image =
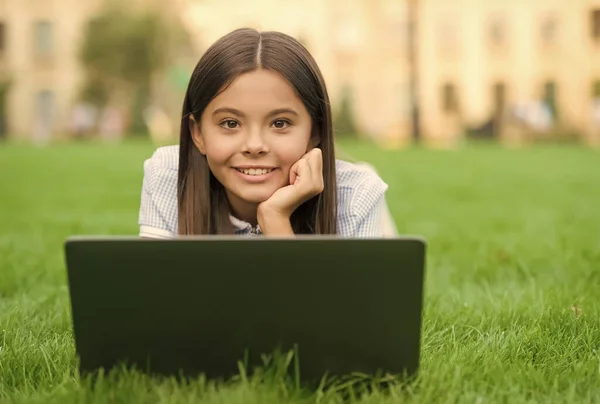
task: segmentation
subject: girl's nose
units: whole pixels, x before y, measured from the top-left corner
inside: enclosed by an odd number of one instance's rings
[[[260,130],[256,129],[257,130],[250,130],[247,134],[244,143],[242,152],[245,154],[255,155],[264,154],[268,152],[268,147]]]

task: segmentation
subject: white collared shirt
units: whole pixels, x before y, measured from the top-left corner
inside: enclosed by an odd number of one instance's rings
[[[354,164],[340,160],[336,160],[338,211],[338,235],[343,237],[364,238],[383,237],[385,224],[383,219],[387,212],[385,196],[388,186],[373,170],[366,166]],[[177,188],[179,153],[179,145],[158,148],[151,157],[144,162],[144,174],[139,215],[140,236],[154,238],[170,238],[177,235],[178,219],[177,196]],[[232,222],[238,235],[254,235],[261,234],[259,227],[230,216]]]

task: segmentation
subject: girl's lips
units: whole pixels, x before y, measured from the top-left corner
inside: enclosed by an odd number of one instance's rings
[[[261,183],[266,181],[273,176],[273,174],[278,170],[275,168],[264,169],[254,168],[241,169],[239,168],[234,168],[234,169],[238,176],[246,182],[251,183]]]

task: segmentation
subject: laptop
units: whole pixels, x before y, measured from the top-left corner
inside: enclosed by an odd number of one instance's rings
[[[285,239],[200,236],[161,240],[149,240],[136,237],[71,237],[64,243],[76,350],[82,375],[126,366],[156,375],[194,377],[202,375],[211,379],[228,379],[240,374],[240,363],[251,373],[255,367],[264,365],[264,357],[275,352],[294,352],[299,378],[306,383],[319,382],[324,376],[367,375],[413,376],[419,369],[422,309],[426,243],[419,238],[373,239],[349,239],[330,236],[302,236],[295,239]]]

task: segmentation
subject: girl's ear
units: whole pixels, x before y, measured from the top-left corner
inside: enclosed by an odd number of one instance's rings
[[[309,142],[309,147],[307,151],[307,152],[317,147],[320,143],[320,137],[318,136],[312,136]]]
[[[190,132],[193,142],[198,149],[202,155],[206,155],[205,148],[204,139],[201,132],[199,123],[197,123],[193,116],[190,114],[188,125],[189,123],[189,128]]]
[[[307,152],[313,149],[319,145],[321,141],[321,136],[319,132],[318,134],[318,131],[313,129],[309,143],[307,148]]]

